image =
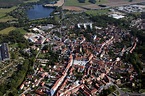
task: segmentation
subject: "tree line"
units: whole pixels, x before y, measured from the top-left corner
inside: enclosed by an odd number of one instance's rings
[[[7,83],[3,84],[0,85],[0,96],[2,96],[7,93],[8,93],[8,96],[18,96],[18,90],[26,75],[29,68],[29,62],[28,58],[27,61],[26,59],[22,65],[18,65],[17,69],[19,69],[13,73],[13,74],[9,79]],[[10,92],[7,91],[10,90]]]
[[[78,0],[80,4],[81,3],[85,3],[87,1],[85,0]],[[89,2],[95,4],[97,1],[95,0],[89,0]],[[101,0],[97,0],[100,2],[101,2]]]
[[[108,17],[108,15],[100,15],[102,16],[98,15],[96,16],[91,16],[90,19],[96,23],[96,25],[103,27],[107,27],[108,24],[118,26],[124,28],[129,28],[129,22],[127,20],[123,19],[121,19],[117,20],[111,17]]]

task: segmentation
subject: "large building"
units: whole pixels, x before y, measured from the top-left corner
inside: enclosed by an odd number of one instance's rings
[[[6,43],[4,43],[0,45],[0,61],[9,60],[10,58],[8,50],[8,44]]]

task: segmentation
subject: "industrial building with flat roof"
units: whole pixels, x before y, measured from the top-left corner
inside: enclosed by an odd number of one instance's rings
[[[0,46],[0,61],[9,60],[10,58],[8,50],[8,44],[6,43],[2,43]]]

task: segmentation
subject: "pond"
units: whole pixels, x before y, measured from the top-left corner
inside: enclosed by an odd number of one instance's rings
[[[30,9],[26,12],[29,19],[32,20],[38,19],[45,18],[49,17],[51,13],[55,10],[55,8],[47,7],[49,8],[44,7],[41,5],[33,5],[33,8]]]

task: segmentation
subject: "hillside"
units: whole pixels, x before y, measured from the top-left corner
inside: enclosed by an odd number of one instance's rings
[[[11,7],[18,4],[22,3],[24,0],[0,0],[0,6],[3,7]]]

